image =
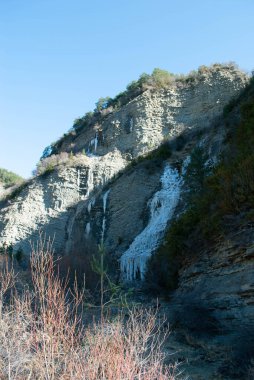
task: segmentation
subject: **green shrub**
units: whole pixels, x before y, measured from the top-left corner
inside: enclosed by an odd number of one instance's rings
[[[23,178],[20,176],[12,172],[2,168],[0,168],[0,183],[2,183],[5,185],[3,186],[9,187],[19,183],[23,181]]]
[[[152,85],[157,88],[163,88],[167,87],[172,84],[174,76],[173,74],[165,70],[159,69],[160,68],[155,68],[152,73],[151,78]]]
[[[95,112],[99,112],[107,108],[109,103],[111,99],[110,97],[102,97],[96,102],[95,106],[96,104]]]

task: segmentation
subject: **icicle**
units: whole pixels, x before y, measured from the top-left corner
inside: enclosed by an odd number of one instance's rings
[[[95,198],[93,197],[89,200],[87,208],[89,214],[90,214],[92,206],[94,206],[95,202]]]
[[[94,146],[94,152],[96,152],[98,144],[98,131],[96,131],[95,136],[90,142],[89,144],[90,146]]]
[[[98,131],[96,131],[96,133],[94,141],[94,151],[96,152],[98,144]]]
[[[103,244],[104,240],[105,231],[106,223],[106,214],[107,200],[110,190],[110,189],[108,190],[104,193],[102,198],[103,200],[103,214],[102,227],[101,240],[101,244]]]
[[[78,193],[80,190],[80,169],[78,169],[77,172],[77,181]]]
[[[89,221],[86,225],[85,232],[86,236],[88,237],[89,234],[91,229],[90,223]]]
[[[103,196],[103,212],[105,215],[107,203],[107,199],[110,191],[110,189],[106,191]]]
[[[105,230],[106,224],[106,218],[107,217],[103,216],[102,225],[101,240],[101,245],[103,245],[104,241]]]
[[[87,197],[88,197],[90,193],[93,189],[93,172],[92,168],[89,168],[88,171],[87,186],[86,198]]]
[[[133,130],[133,118],[131,118],[130,121],[130,132],[134,131]]]
[[[188,155],[183,162],[182,166],[181,171],[182,176],[186,174],[187,168],[190,163],[191,159],[190,155],[189,157]]]
[[[162,238],[168,222],[172,217],[176,207],[180,198],[180,193],[183,180],[176,169],[174,169],[167,165],[161,177],[162,189],[155,193],[150,203],[150,219],[147,226],[134,240],[127,251],[122,256],[120,260],[121,271],[124,275],[127,281],[134,281],[140,274],[140,279],[144,281],[147,260],[158,246]]]

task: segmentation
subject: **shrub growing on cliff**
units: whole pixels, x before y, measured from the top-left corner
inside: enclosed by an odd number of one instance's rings
[[[174,76],[173,74],[165,70],[159,69],[160,68],[155,68],[152,73],[151,76],[151,85],[156,88],[165,88],[169,86],[173,82]]]
[[[107,108],[111,99],[110,97],[102,97],[96,102],[95,106],[96,105],[95,111],[98,112],[99,112]]]
[[[0,183],[7,187],[13,186],[13,185],[21,183],[23,180],[23,178],[16,174],[12,172],[2,168],[0,168]]]
[[[55,168],[58,165],[67,163],[69,160],[69,154],[65,152],[61,152],[60,154],[56,155],[54,154],[44,159],[40,160],[37,166],[36,174],[39,175],[51,173]]]

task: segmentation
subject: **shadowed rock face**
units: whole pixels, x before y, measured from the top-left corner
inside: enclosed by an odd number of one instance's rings
[[[183,300],[190,299],[200,300],[198,302],[208,308],[212,311],[214,316],[220,320],[222,330],[226,328],[230,331],[236,333],[241,333],[241,329],[254,325],[254,279],[253,275],[254,265],[254,233],[253,228],[247,225],[238,230],[237,224],[226,236],[211,249],[203,250],[196,256],[195,260],[189,261],[187,258],[184,268],[181,270],[179,282],[180,286],[174,296],[174,301],[180,309],[183,304]],[[237,235],[234,231],[238,231]]]

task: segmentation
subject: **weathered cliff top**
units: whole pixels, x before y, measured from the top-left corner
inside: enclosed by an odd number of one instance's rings
[[[60,139],[45,151],[46,156],[48,153],[71,152],[76,153],[83,149],[92,150],[90,143],[94,144],[94,140],[97,132],[99,145],[103,145],[109,148],[114,141],[112,134],[118,134],[112,132],[110,137],[105,133],[110,128],[114,130],[125,129],[126,134],[132,132],[134,124],[139,121],[140,116],[153,113],[151,116],[156,116],[152,109],[156,107],[162,108],[156,112],[158,116],[165,116],[163,121],[168,128],[163,131],[165,137],[174,134],[184,127],[193,126],[195,120],[188,120],[189,114],[194,112],[193,119],[195,119],[195,113],[198,113],[204,105],[203,111],[208,114],[207,125],[216,112],[220,111],[227,102],[229,98],[237,94],[239,90],[248,80],[248,76],[243,72],[234,64],[215,64],[209,67],[201,66],[197,71],[193,71],[187,75],[175,75],[163,72],[166,77],[159,78],[147,75],[145,80],[142,75],[139,80],[133,82],[128,86],[126,91],[111,99],[104,102],[104,106],[92,113],[88,113],[82,118],[77,119],[72,129]],[[200,106],[197,106],[191,109],[192,103],[201,102]],[[105,149],[99,149],[96,154],[104,154]],[[156,138],[149,143],[156,145]],[[175,123],[180,124],[177,129],[173,127]],[[165,102],[169,105],[168,110],[165,110]],[[157,122],[157,119],[151,121]],[[212,108],[209,113],[209,108]]]
[[[135,91],[130,89],[132,85],[123,93],[107,102],[105,108],[94,112],[90,117],[85,116],[66,134],[57,142],[45,150],[44,157],[65,152],[76,154],[83,151],[98,155],[103,155],[116,148],[129,160],[145,153],[159,146],[162,140],[169,139],[187,129],[205,127],[209,127],[222,112],[224,107],[232,97],[236,97],[248,81],[248,76],[233,64],[223,65],[216,64],[209,67],[202,66],[197,70],[186,76],[170,76],[171,80],[161,83],[153,82],[150,75],[146,82],[138,85],[139,81],[136,82]],[[115,99],[124,97],[123,104],[116,103]]]

